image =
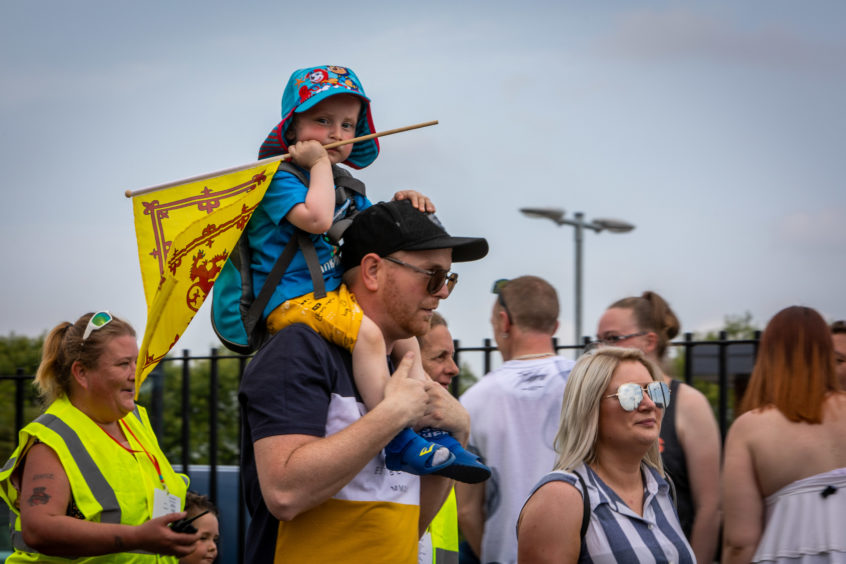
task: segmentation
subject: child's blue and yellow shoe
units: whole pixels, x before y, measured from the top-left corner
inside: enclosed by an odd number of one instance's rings
[[[410,428],[402,430],[385,448],[386,460],[386,466],[389,470],[402,471],[417,475],[425,475],[441,471],[453,463],[456,459],[455,455],[450,451],[447,445],[441,445],[436,442],[424,439]]]
[[[455,458],[451,465],[434,472],[435,474],[451,478],[464,483],[478,483],[487,480],[491,475],[491,469],[484,464],[480,457],[463,448],[460,443],[445,431],[438,429],[427,428],[422,430],[420,434],[423,438],[448,448]]]

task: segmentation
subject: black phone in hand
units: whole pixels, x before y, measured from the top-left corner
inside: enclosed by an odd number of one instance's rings
[[[193,534],[197,532],[197,530],[191,523],[198,518],[208,513],[210,510],[206,510],[190,518],[183,518],[171,523],[170,526],[174,532],[189,534]]]

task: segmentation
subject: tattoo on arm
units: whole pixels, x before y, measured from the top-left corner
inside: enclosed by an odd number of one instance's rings
[[[126,551],[125,550],[125,544],[121,536],[116,535],[114,538],[114,545],[116,550],[120,552]]]
[[[46,487],[35,487],[32,494],[27,501],[30,506],[33,507],[39,505],[46,505],[50,501],[51,497],[46,491]]]
[[[33,482],[34,480],[45,479],[51,479],[49,480],[55,479],[55,478],[54,474],[50,473],[47,473],[43,474],[35,474],[32,478]]]

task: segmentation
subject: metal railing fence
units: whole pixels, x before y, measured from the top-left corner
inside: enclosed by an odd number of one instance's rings
[[[221,427],[221,396],[226,395],[226,407],[237,409],[237,388],[250,357],[220,352],[212,348],[209,355],[193,357],[187,349],[179,356],[168,357],[152,372],[142,392],[152,425],[168,458],[177,470],[189,475],[193,481],[207,485],[204,491],[221,510],[221,560],[242,562],[244,535],[248,521],[242,489],[227,482],[226,491],[220,491],[219,475],[221,443],[234,440],[240,453],[241,428],[240,417],[236,416],[235,429]],[[725,332],[721,332],[717,340],[695,340],[689,332],[682,339],[671,343],[675,356],[683,359],[681,370],[674,375],[689,384],[694,384],[716,392],[715,413],[723,439],[733,415],[733,406],[741,397],[756,354],[760,333],[756,333],[753,339],[742,340],[728,339]],[[30,386],[34,376],[19,369],[13,375],[0,375],[0,412],[8,415],[0,419],[0,462],[5,461],[15,447],[19,430],[39,412]],[[484,339],[481,346],[462,346],[459,340],[455,341],[455,360],[459,366],[474,355],[481,355],[482,376],[492,369],[497,348],[490,339]],[[236,378],[230,377],[222,390],[220,374],[225,363],[234,363]],[[207,440],[195,443],[192,431],[199,421],[208,427]],[[578,355],[585,344],[561,345],[554,339],[555,350]],[[166,390],[165,373],[170,377],[179,374],[179,385],[169,382],[171,390]],[[196,417],[197,404],[207,409],[207,420]],[[207,385],[196,384],[197,372],[207,373]],[[172,394],[178,389],[178,405],[174,408]],[[454,379],[452,391],[457,396],[459,380]],[[225,464],[226,472],[237,471],[232,464]],[[8,418],[9,398],[12,404],[13,418]],[[235,522],[226,523],[227,517],[237,515]],[[178,432],[170,430],[178,418]],[[179,418],[171,416],[175,408]],[[0,538],[0,552],[5,540]],[[167,425],[166,416],[170,410],[171,414]],[[173,441],[174,434],[179,436],[179,441]]]

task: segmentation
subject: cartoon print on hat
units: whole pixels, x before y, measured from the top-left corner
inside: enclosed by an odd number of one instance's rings
[[[360,82],[353,71],[345,67],[327,65],[296,70],[289,79],[282,96],[282,120],[271,131],[259,150],[259,160],[288,152],[288,146],[285,135],[291,123],[293,115],[309,109],[328,97],[339,94],[354,94],[362,99],[362,111],[356,126],[355,136],[362,136],[375,132],[370,105],[370,100],[366,95]],[[371,140],[354,144],[351,155],[342,163],[357,169],[364,168],[373,162],[379,153],[378,139]]]
[[[326,71],[322,69],[315,69],[306,76],[307,82],[312,84],[313,86],[304,85],[300,87],[299,93],[301,103],[311,97],[311,95],[329,87],[328,80],[328,75]],[[326,85],[321,87],[324,83]]]
[[[316,68],[307,73],[305,79],[297,79],[297,84],[304,83],[299,89],[300,103],[304,102],[317,93],[325,91],[335,86],[345,87],[357,94],[360,94],[359,88],[356,82],[349,78],[349,70],[343,67],[333,66],[329,66],[325,68]],[[298,107],[298,113],[305,110]],[[329,76],[331,71],[335,76]]]

